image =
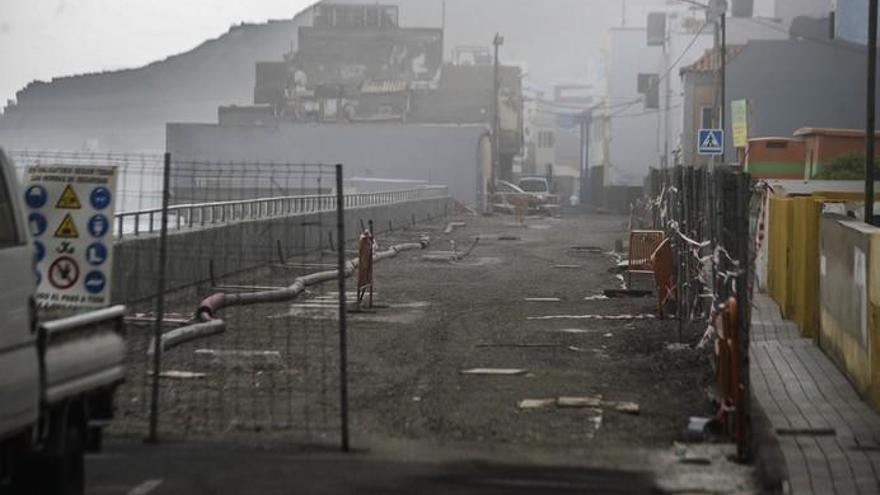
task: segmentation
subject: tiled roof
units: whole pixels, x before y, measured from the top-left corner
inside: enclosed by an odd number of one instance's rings
[[[713,49],[709,49],[697,60],[692,64],[681,68],[681,73],[692,72],[701,73],[717,71],[721,66],[719,54]],[[727,47],[726,51],[727,63],[728,63],[743,51],[746,46],[740,45],[732,45]]]

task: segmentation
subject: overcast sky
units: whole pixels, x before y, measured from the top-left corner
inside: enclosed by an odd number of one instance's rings
[[[138,67],[191,49],[208,39],[220,36],[233,24],[291,18],[315,2],[311,0],[0,0],[0,108],[30,81],[97,71]],[[446,0],[449,20],[447,35],[450,42],[487,45],[495,31],[506,33],[509,42],[504,46],[504,59],[513,63],[522,63],[530,73],[546,80],[593,80],[597,74],[589,65],[597,60],[606,28],[619,23],[623,0]],[[384,3],[401,3],[401,23],[406,26],[440,26],[443,0],[378,0]],[[643,26],[646,11],[676,0],[626,0],[628,19]],[[377,0],[335,0],[339,2],[373,3]],[[534,29],[534,23],[540,23],[541,29]],[[771,0],[756,0],[757,5]]]
[[[48,80],[56,76],[140,66],[195,47],[206,39],[220,36],[233,24],[243,22],[260,22],[269,19],[289,19],[314,2],[310,0],[0,0],[0,108],[31,80]]]

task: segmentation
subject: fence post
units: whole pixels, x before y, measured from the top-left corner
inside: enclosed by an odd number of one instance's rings
[[[169,188],[170,180],[171,157],[170,153],[165,153],[164,160],[161,225],[158,276],[158,291],[155,309],[155,322],[153,340],[153,363],[151,390],[151,397],[148,441],[154,443],[158,441],[159,384],[161,365],[162,344],[161,340],[162,334],[162,326],[164,311],[164,304],[165,280],[167,260],[167,223],[170,194]]]
[[[737,291],[740,295],[739,299],[737,319],[739,323],[738,336],[740,364],[739,362],[741,386],[739,390],[740,395],[740,408],[738,421],[741,429],[740,440],[737,453],[740,461],[750,460],[752,452],[750,394],[750,358],[749,354],[750,342],[751,293],[749,280],[751,259],[750,247],[749,224],[751,183],[749,175],[745,173],[737,173],[736,178],[736,235],[735,239],[737,255],[740,265],[740,272],[737,278]]]
[[[337,221],[337,251],[338,255],[337,264],[338,273],[339,315],[339,352],[341,431],[341,448],[343,452],[350,452],[349,438],[348,407],[347,353],[346,291],[345,256],[345,230],[344,207],[343,176],[343,164],[336,164],[336,199]]]

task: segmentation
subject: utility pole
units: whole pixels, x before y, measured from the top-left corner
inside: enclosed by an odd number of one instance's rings
[[[670,143],[670,134],[669,130],[670,124],[671,92],[671,82],[672,78],[669,76],[671,72],[666,72],[664,79],[665,96],[664,125],[664,145],[663,158],[661,164],[663,169],[669,168],[670,162],[669,157]],[[664,58],[664,63],[663,65],[664,71],[671,71],[669,53],[671,50],[672,39],[669,18],[667,15],[664,31],[664,42],[663,46]]]
[[[499,47],[504,44],[504,39],[500,34],[496,33],[493,40],[494,50],[494,70],[493,93],[493,100],[492,104],[493,116],[492,130],[493,140],[492,161],[493,165],[492,170],[491,184],[493,188],[500,172],[500,100],[500,80]]]
[[[716,71],[716,84],[717,88],[716,99],[716,109],[715,116],[717,123],[717,128],[724,130],[726,115],[725,109],[726,91],[726,14],[728,6],[727,0],[713,0],[706,6],[707,12],[707,21],[713,22],[714,30],[714,50],[718,63],[718,67]],[[721,164],[723,165],[725,160],[724,152],[725,146],[722,150],[720,157]]]
[[[726,30],[727,0],[721,0],[719,3],[722,10],[720,15],[721,37],[720,68],[720,100],[721,104],[720,113],[720,126],[726,139],[726,54]],[[727,138],[721,150],[721,164],[725,165],[725,155]]]
[[[878,0],[869,0],[868,25],[867,95],[866,102],[866,131],[865,135],[866,143],[865,202],[865,222],[875,226],[875,218],[873,213],[874,201],[875,132],[876,84],[878,25],[877,21],[878,11]]]

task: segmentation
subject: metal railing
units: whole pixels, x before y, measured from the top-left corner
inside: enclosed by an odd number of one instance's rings
[[[168,207],[168,230],[182,230],[208,227],[228,223],[334,211],[336,207],[336,194],[321,194],[319,195],[301,195],[173,205]],[[387,205],[396,203],[428,199],[448,197],[448,186],[424,186],[418,188],[362,193],[353,193],[344,195],[344,205],[346,209]],[[118,240],[127,236],[157,233],[161,227],[162,207],[118,213],[114,216],[116,227],[115,235]]]

